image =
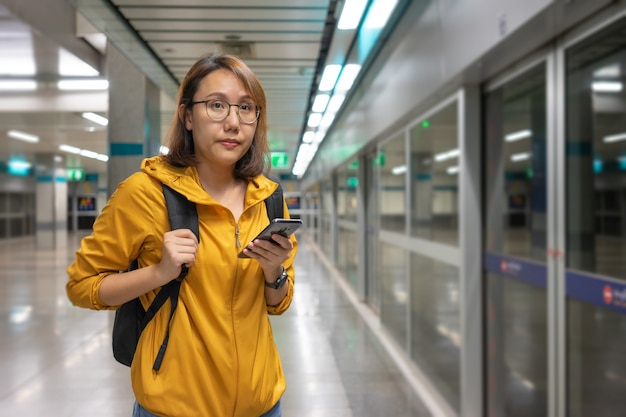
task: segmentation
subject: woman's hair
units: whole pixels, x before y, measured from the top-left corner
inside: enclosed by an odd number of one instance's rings
[[[235,164],[234,177],[240,179],[250,179],[269,169],[269,148],[267,140],[266,99],[264,90],[259,80],[249,67],[240,59],[232,55],[210,54],[199,59],[188,71],[179,89],[177,101],[177,110],[169,130],[168,137],[169,152],[165,157],[166,161],[175,166],[180,167],[195,166],[197,162],[195,154],[192,132],[185,127],[185,112],[192,107],[193,98],[198,89],[200,83],[208,74],[220,69],[224,69],[233,73],[241,82],[260,110],[255,133],[251,146],[245,155]]]

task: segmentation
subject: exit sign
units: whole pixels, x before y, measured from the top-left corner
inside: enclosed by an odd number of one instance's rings
[[[288,168],[289,164],[288,158],[288,154],[285,152],[271,152],[271,164],[272,168]]]
[[[83,169],[72,168],[66,170],[66,179],[70,181],[81,181],[85,179],[85,173]]]

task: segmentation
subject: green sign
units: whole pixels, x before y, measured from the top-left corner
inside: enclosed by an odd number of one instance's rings
[[[75,168],[70,168],[66,170],[66,179],[70,181],[81,181],[85,179],[85,173],[83,169]]]
[[[289,164],[288,158],[288,154],[285,152],[271,152],[271,164],[272,168],[288,168]]]

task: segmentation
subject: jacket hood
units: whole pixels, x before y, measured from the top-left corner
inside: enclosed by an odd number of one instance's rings
[[[201,184],[196,167],[176,167],[166,162],[162,156],[154,156],[156,157],[147,158],[142,161],[141,168],[142,172],[173,189],[183,195],[189,200],[197,204],[216,204],[215,200],[204,190]],[[248,206],[260,201],[264,200],[272,194],[279,184],[261,174],[248,181],[245,205]]]

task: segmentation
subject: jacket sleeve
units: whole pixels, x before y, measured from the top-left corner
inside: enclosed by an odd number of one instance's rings
[[[160,243],[156,246],[154,236],[154,209],[160,204],[164,205],[162,194],[160,201],[151,180],[142,173],[137,173],[122,182],[113,194],[94,223],[92,233],[82,240],[73,262],[67,269],[69,279],[66,285],[66,292],[71,302],[77,306],[96,310],[113,309],[117,307],[103,304],[99,298],[99,288],[105,276],[127,270],[131,261],[138,258],[141,252],[152,252],[153,261],[160,259]]]
[[[298,242],[294,235],[292,235],[291,240],[293,244],[293,249],[291,252],[290,258],[284,264],[288,277],[287,283],[284,285],[288,285],[288,290],[286,295],[278,305],[272,306],[267,306],[267,312],[271,315],[280,315],[288,309],[293,299],[294,293],[295,274],[294,261],[298,248]],[[285,218],[290,218],[287,206],[285,203],[284,208]]]

